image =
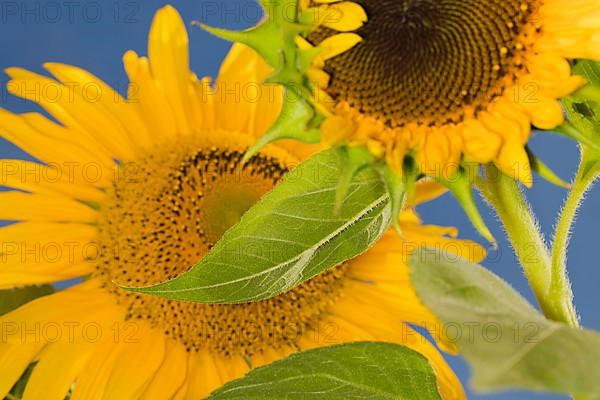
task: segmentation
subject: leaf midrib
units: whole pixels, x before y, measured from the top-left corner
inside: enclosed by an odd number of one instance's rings
[[[250,275],[230,281],[203,286],[197,286],[191,288],[156,290],[152,290],[152,293],[180,293],[191,292],[222,287],[250,280],[272,272],[303,258],[307,254],[311,252],[315,252],[325,244],[353,225],[364,216],[385,202],[388,197],[387,193],[382,195],[350,219],[318,242],[284,263],[280,263],[272,267]],[[190,273],[190,271],[174,279],[178,279]],[[206,263],[210,263],[209,259]],[[256,298],[261,296],[254,296]],[[197,265],[192,268],[196,268]]]

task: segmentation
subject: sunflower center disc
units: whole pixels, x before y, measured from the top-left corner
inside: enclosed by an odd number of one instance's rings
[[[128,178],[115,183],[109,193],[98,224],[101,259],[95,274],[105,282],[107,288],[127,310],[127,319],[146,320],[172,338],[183,343],[188,351],[206,349],[226,356],[233,355],[250,356],[267,348],[279,348],[284,345],[293,345],[305,331],[315,326],[323,312],[339,297],[346,268],[340,267],[320,275],[288,292],[274,298],[253,303],[233,305],[215,305],[183,302],[130,293],[118,289],[112,281],[131,286],[145,286],[171,279],[188,270],[205,255],[227,229],[236,223],[245,211],[258,201],[261,196],[272,188],[288,169],[274,157],[259,154],[242,166],[243,150],[193,147],[193,151],[179,144],[180,148],[162,148],[135,164],[135,173],[128,173]]]
[[[368,14],[368,22],[357,32],[364,40],[351,49],[327,61],[325,69],[331,77],[328,93],[338,101],[345,101],[362,113],[382,119],[390,126],[397,127],[410,123],[436,125],[462,121],[467,111],[476,112],[484,107],[514,81],[513,76],[522,67],[519,55],[523,50],[523,42],[529,28],[535,24],[536,0],[361,0],[360,4]],[[308,37],[315,45],[334,32],[320,27]]]

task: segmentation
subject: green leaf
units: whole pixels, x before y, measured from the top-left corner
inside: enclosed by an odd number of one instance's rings
[[[421,300],[443,322],[447,332],[446,339],[455,339],[461,352],[471,365],[473,372],[472,384],[476,389],[487,390],[515,388],[566,393],[574,393],[591,396],[600,395],[600,368],[595,367],[600,356],[600,334],[592,331],[573,328],[559,323],[547,320],[520,295],[503,280],[481,266],[457,259],[445,259],[442,253],[425,249],[413,255],[409,261],[411,267],[413,283]]]
[[[596,86],[600,86],[600,62],[589,60],[581,60],[576,63],[574,68],[574,72],[579,75],[584,76],[592,85]]]
[[[495,246],[496,242],[479,211],[473,195],[473,183],[470,178],[468,172],[461,166],[450,179],[439,178],[438,181],[443,185],[448,188],[457,200],[467,215],[475,229],[490,243]]]
[[[334,208],[335,215],[338,215],[339,210],[343,203],[347,195],[355,175],[362,169],[367,167],[373,163],[373,158],[369,151],[363,147],[353,147],[341,146],[336,149],[341,158],[341,162],[339,165],[339,177],[336,189],[336,192]]]
[[[419,353],[406,347],[391,343],[373,342],[356,342],[311,350],[296,354],[267,366],[253,370],[242,378],[228,383],[208,397],[208,400],[336,400],[361,399],[382,400],[412,400],[419,399],[426,400],[441,399],[437,389],[436,377],[432,368],[426,358]]]
[[[41,286],[31,286],[14,289],[0,290],[0,315],[3,315],[9,312],[34,299],[50,294],[54,291],[52,286],[48,285]]]
[[[561,99],[567,114],[569,122],[562,125],[558,130],[561,133],[575,139],[582,145],[582,159],[579,171],[574,183],[574,191],[581,193],[581,199],[576,199],[579,203],[587,191],[600,176],[600,62],[584,60],[578,61],[574,69],[575,73],[584,76],[590,83],[577,92],[573,96]]]
[[[568,136],[572,137],[581,143],[585,151],[589,152],[594,158],[600,159],[600,63],[588,60],[582,60],[577,62],[574,68],[575,73],[586,78],[589,83],[584,87],[569,97],[562,99],[570,124],[566,124],[559,128],[558,131]]]
[[[337,184],[339,180],[341,160],[339,152],[330,150],[312,157],[287,174],[283,181],[267,194],[243,216],[239,224],[231,228],[208,254],[188,272],[168,282],[144,288],[124,288],[133,291],[178,300],[208,303],[239,303],[270,298],[288,290],[320,273],[362,253],[378,240],[390,224],[390,203],[384,186],[374,168],[365,168],[355,175],[338,213],[334,209]]]

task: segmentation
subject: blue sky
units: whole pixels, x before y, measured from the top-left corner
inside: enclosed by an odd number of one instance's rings
[[[87,69],[122,91],[127,82],[121,63],[121,55],[130,48],[145,55],[147,34],[153,14],[157,8],[167,3],[155,0],[119,1],[42,2],[30,1],[3,1],[0,5],[0,46],[3,55],[0,61],[0,70],[12,66],[19,66],[42,73],[41,63],[52,61],[73,64]],[[600,244],[600,235],[593,233],[600,219],[600,187],[591,191],[580,213],[569,252],[569,266],[579,311],[585,327],[600,330],[600,314],[597,310],[598,288],[600,284],[600,269],[593,249]],[[221,27],[244,28],[256,23],[258,19],[257,7],[253,1],[215,0],[171,1],[182,14],[186,22],[197,20]],[[578,161],[578,147],[570,140],[547,133],[539,133],[532,138],[533,150],[562,177],[569,181],[574,175]],[[503,238],[503,232],[495,217],[485,205],[481,204],[485,218],[500,244],[499,254],[493,254],[493,260],[483,263],[509,282],[529,299],[533,299],[509,246]],[[196,27],[190,27],[192,69],[200,76],[209,75],[214,76],[221,61],[229,48],[229,44],[211,36]],[[565,190],[538,179],[527,195],[531,202],[546,236],[550,239],[556,218],[566,195]],[[481,240],[451,196],[447,195],[419,209],[426,223],[457,226],[462,236]],[[512,392],[489,395],[473,394],[469,398],[494,400],[507,399],[563,399],[568,397]],[[33,105],[6,95],[4,87],[8,76],[0,72],[2,87],[0,98],[1,106],[14,111],[29,111],[35,109]],[[20,158],[25,157],[18,149],[0,139],[0,158]],[[453,357],[449,360],[464,383],[468,381],[469,372],[463,361]]]

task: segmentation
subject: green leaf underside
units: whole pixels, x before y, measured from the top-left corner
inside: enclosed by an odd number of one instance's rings
[[[283,180],[244,215],[239,223],[230,229],[208,254],[189,271],[170,281],[144,288],[124,288],[132,291],[150,294],[160,297],[188,301],[210,303],[239,303],[266,299],[287,291],[320,273],[364,252],[379,239],[389,226],[391,212],[389,198],[377,172],[371,168],[365,168],[354,177],[338,214],[334,210],[336,190],[340,171],[340,154],[334,150],[328,150],[312,157],[287,174]]]
[[[414,400],[420,399],[425,400],[442,399],[438,393],[436,379],[433,369],[425,357],[413,350],[396,344],[379,342],[358,342],[326,347],[295,354],[287,358],[249,372],[245,377],[229,382],[209,396],[207,400],[344,400],[356,399],[383,400],[391,399]]]
[[[26,303],[37,298],[53,293],[54,289],[49,285],[43,285],[41,286],[31,286],[14,289],[0,290],[0,316],[16,309]]]
[[[587,330],[581,330],[547,320],[507,283],[483,267],[462,260],[444,259],[444,254],[425,249],[413,255],[409,261],[411,267],[413,283],[421,300],[442,320],[447,330],[446,339],[455,340],[473,370],[472,384],[478,390],[489,390],[514,388],[596,396],[600,394],[600,368],[596,367],[600,354],[600,334]]]

